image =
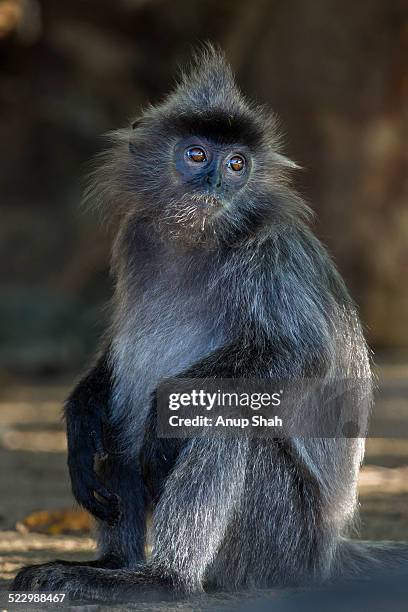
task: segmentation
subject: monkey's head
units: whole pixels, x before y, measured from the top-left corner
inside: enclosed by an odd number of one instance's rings
[[[133,124],[131,131],[122,131],[117,134],[117,145],[113,155],[99,176],[99,193],[125,203],[127,213],[150,218],[164,239],[174,239],[190,245],[211,246],[222,241],[232,244],[250,239],[265,227],[279,226],[297,215],[305,214],[306,208],[296,194],[287,187],[287,170],[297,166],[281,155],[275,120],[264,108],[248,103],[237,88],[230,68],[221,53],[207,47],[203,51],[190,75],[184,76],[175,91],[160,105],[148,108]]]

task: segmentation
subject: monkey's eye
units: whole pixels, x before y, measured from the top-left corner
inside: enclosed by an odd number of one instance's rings
[[[207,157],[205,152],[203,148],[196,146],[190,148],[186,150],[186,155],[188,159],[196,163],[201,163],[207,161]]]
[[[242,156],[238,155],[235,155],[229,159],[227,163],[227,166],[231,171],[236,172],[240,172],[244,169],[245,165],[245,160]]]

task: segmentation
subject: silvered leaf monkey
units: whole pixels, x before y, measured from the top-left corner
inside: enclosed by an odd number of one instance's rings
[[[22,569],[15,580],[14,588],[66,591],[73,598],[106,600],[131,597],[147,588],[188,593],[204,591],[208,584],[216,588],[235,589],[320,583],[340,574],[352,575],[381,560],[382,546],[367,547],[345,538],[356,509],[358,473],[364,446],[363,438],[296,437],[283,439],[249,437],[195,437],[176,441],[158,438],[155,431],[155,393],[161,382],[171,378],[253,378],[294,380],[312,376],[328,382],[341,378],[364,379],[370,388],[371,375],[369,357],[356,309],[334,264],[308,224],[310,209],[290,186],[289,174],[295,165],[282,154],[275,120],[266,110],[247,102],[236,86],[231,70],[221,53],[210,48],[202,52],[194,69],[160,105],[148,108],[132,126],[116,133],[87,196],[120,213],[120,226],[113,249],[113,269],[116,279],[112,324],[96,364],[76,387],[66,403],[69,466],[75,498],[99,520],[99,560],[88,564],[54,563]],[[151,508],[152,556],[144,559],[147,508]],[[292,411],[305,409],[300,400]],[[369,400],[358,409],[368,412]]]

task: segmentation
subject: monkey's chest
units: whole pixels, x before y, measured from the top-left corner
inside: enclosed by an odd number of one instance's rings
[[[164,379],[182,372],[201,359],[212,352],[222,344],[223,337],[215,322],[216,318],[202,307],[199,301],[184,299],[171,293],[158,299],[153,295],[147,295],[122,318],[121,324],[113,340],[113,349],[116,386],[117,412],[126,413],[126,422],[133,416],[140,436],[142,426],[149,409],[152,393]]]

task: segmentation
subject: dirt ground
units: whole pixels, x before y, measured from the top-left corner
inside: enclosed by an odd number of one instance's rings
[[[44,562],[58,557],[78,560],[94,557],[95,545],[90,533],[75,535],[49,535],[37,533],[20,533],[14,526],[32,512],[40,510],[58,510],[74,508],[66,467],[65,435],[61,417],[61,406],[68,389],[67,385],[56,384],[36,385],[5,385],[0,396],[0,589],[6,589],[15,572],[23,565]],[[360,480],[361,523],[359,533],[363,539],[377,539],[408,540],[408,438],[373,438],[368,441],[366,458]],[[379,366],[379,394],[376,408],[389,419],[403,415],[408,419],[408,364],[385,362]]]

